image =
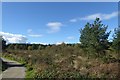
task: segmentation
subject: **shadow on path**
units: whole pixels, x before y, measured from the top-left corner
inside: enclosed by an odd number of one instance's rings
[[[2,65],[3,67],[2,72],[3,70],[2,76],[2,80],[6,78],[6,79],[9,78],[25,78],[25,71],[26,69],[24,64],[18,63],[19,62],[9,60],[2,58]]]
[[[4,71],[9,68],[12,67],[24,67],[25,65],[26,64],[21,64],[10,61],[12,62],[10,62],[2,60],[2,71]]]
[[[5,68],[14,67],[24,67],[26,65],[22,64],[17,64],[13,62],[7,62],[3,61],[3,64],[7,67]]]

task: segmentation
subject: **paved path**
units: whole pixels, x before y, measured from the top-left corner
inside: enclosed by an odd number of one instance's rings
[[[5,78],[25,78],[25,70],[26,70],[24,66],[21,64],[15,61],[13,61],[2,58],[4,62],[7,62],[5,63],[9,66],[8,67],[2,74],[2,78],[4,79]],[[1,76],[0,75],[0,77],[1,77]]]

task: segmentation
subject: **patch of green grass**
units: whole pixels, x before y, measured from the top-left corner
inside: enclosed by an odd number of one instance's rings
[[[17,59],[15,58],[11,55],[2,55],[2,57],[7,59],[10,60],[16,61],[22,64],[23,64],[27,63],[21,58],[22,59]]]
[[[34,67],[28,64],[26,64],[26,70],[27,68],[25,78],[27,80],[31,78],[35,78],[36,74],[36,70],[37,69],[33,68]]]
[[[27,70],[26,72],[26,76],[24,77],[29,78],[34,78],[35,74],[35,71],[33,70]]]

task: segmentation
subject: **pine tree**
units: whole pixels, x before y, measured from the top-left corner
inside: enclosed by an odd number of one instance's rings
[[[113,44],[112,45],[116,52],[119,53],[120,53],[120,26],[114,30],[115,34],[114,32]]]
[[[100,20],[101,19],[97,18],[96,19],[93,24],[87,23],[84,28],[85,29],[81,29],[80,32],[81,36],[80,37],[80,41],[83,48],[85,50],[89,53],[93,53],[97,55],[99,55],[105,52],[106,48],[107,50],[109,46],[108,45],[108,40],[107,40],[109,36],[110,32],[106,33],[107,28],[108,26],[103,25]]]

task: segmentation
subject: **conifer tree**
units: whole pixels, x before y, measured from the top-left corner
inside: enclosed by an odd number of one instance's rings
[[[99,18],[95,18],[97,19],[92,24],[88,23],[85,25],[84,29],[81,29],[80,31],[81,37],[80,35],[80,40],[81,44],[84,49],[85,50],[89,53],[94,53],[98,55],[99,55],[105,52],[106,48],[107,50],[109,46],[108,45],[108,40],[107,40],[109,36],[110,32],[106,33],[107,28],[108,26],[102,24]]]
[[[113,40],[113,44],[112,45],[116,52],[119,53],[120,53],[120,26],[113,31],[115,31]]]

